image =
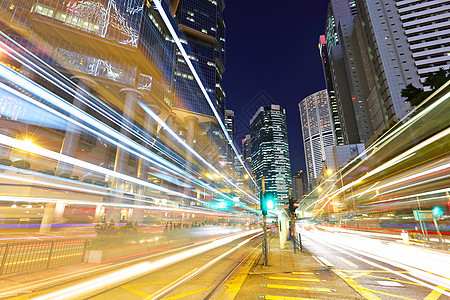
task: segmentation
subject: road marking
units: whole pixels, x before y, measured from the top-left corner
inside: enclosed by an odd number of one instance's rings
[[[252,255],[251,259],[250,259],[240,268],[238,270],[237,274],[229,281],[231,282],[224,284],[228,287],[224,294],[228,296],[230,300],[234,299],[240,290],[248,275],[250,270],[255,263],[255,262],[258,257],[258,252],[254,252]],[[226,299],[224,296],[222,299]]]
[[[314,278],[299,278],[285,277],[281,277],[269,276],[268,279],[279,280],[283,280],[298,281],[315,282],[322,282],[318,279]]]
[[[403,287],[403,285],[397,282],[393,281],[390,281],[385,280],[381,281],[375,281],[379,284],[383,286],[394,287]]]
[[[365,276],[375,278],[382,279],[390,281],[393,281],[401,283],[409,284],[414,285],[421,286],[423,285],[414,282],[406,281],[405,281],[394,279],[378,276],[371,275],[367,275]]]
[[[335,266],[323,257],[317,257],[313,256],[317,259],[324,265],[327,267],[332,267]]]
[[[353,279],[360,278],[358,277],[370,276],[368,275],[372,272],[357,272],[356,274],[349,276]],[[350,273],[349,271],[348,273]]]
[[[406,297],[393,294],[383,292],[375,290],[364,288],[367,292],[371,292],[384,295],[396,298],[408,300],[415,300],[414,298],[410,298]]]
[[[365,288],[363,287],[358,283],[350,277],[343,273],[337,270],[332,270],[332,272],[333,272],[342,279],[348,284],[356,291],[360,294],[365,298],[369,300],[381,300],[380,298],[371,293]]]
[[[197,294],[208,290],[213,289],[210,287],[206,287],[208,288],[204,288],[196,290],[189,292],[184,293],[177,295],[166,298],[161,299],[163,300],[174,300],[186,297],[188,296]]]
[[[337,256],[337,258],[346,264],[352,267],[358,268],[357,267],[359,266],[350,261],[344,258],[343,257]]]
[[[423,300],[437,300],[442,294],[442,293],[436,290],[433,290],[430,294],[426,296]],[[443,290],[445,290],[445,288],[441,286],[437,286],[437,288],[439,288]]]
[[[292,272],[293,275],[316,275],[312,272],[294,272],[296,271]]]
[[[151,295],[135,288],[130,285],[122,285],[121,288],[132,293],[142,297],[146,298]]]
[[[436,289],[443,294],[450,296],[450,294],[444,290],[438,288],[426,282],[412,277],[407,275],[403,275],[401,272],[392,270],[379,264],[370,262],[366,259],[350,253],[348,251],[352,251],[352,252],[365,255],[371,258],[391,265],[393,261],[379,256],[362,251],[345,246],[341,245],[337,246],[332,246],[328,245],[330,247],[338,250],[347,255],[355,258],[363,262],[371,265],[380,269],[382,269],[398,276],[402,277],[420,284],[423,286],[433,290]],[[426,271],[400,263],[394,261],[394,265],[398,266],[399,265],[405,269],[410,268],[420,271],[428,273],[439,277],[444,278],[443,276]],[[320,243],[327,245],[326,243],[318,241]],[[347,251],[341,250],[343,249],[347,250]]]
[[[340,272],[351,273],[361,272],[366,273],[393,273],[389,271],[379,270],[339,270]],[[399,273],[409,273],[409,271],[396,271]]]
[[[323,288],[305,287],[298,286],[284,285],[280,285],[269,284],[265,285],[262,285],[268,288],[282,289],[297,290],[309,291],[322,292],[333,292],[329,289],[327,288]]]
[[[304,298],[295,297],[277,296],[267,295],[263,297],[265,298],[263,299],[270,300],[318,300],[320,299]]]

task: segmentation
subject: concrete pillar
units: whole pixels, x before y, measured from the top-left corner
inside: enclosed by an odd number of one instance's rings
[[[186,143],[190,146],[189,147],[193,148],[194,142],[195,132],[195,128],[198,121],[199,120],[195,117],[191,116],[185,118],[187,125]],[[192,153],[188,151],[186,151],[186,168],[187,172],[191,168],[192,162]],[[191,191],[186,187],[185,189],[184,187],[184,192],[186,195],[190,195]]]
[[[61,222],[63,215],[65,207],[65,203],[47,203],[45,206],[40,228],[39,233],[47,233],[51,231],[52,224],[56,224]]]
[[[78,148],[79,141],[81,132],[79,128],[75,125],[71,123],[68,123],[63,141],[60,152],[62,154],[72,157],[76,156],[76,152]],[[82,94],[90,91],[90,86],[86,83],[89,82],[92,86],[96,86],[96,83],[88,77],[80,76],[74,76],[70,79],[78,81],[77,93]],[[65,163],[58,162],[57,170],[57,174],[67,173],[67,174],[71,175],[73,170],[73,165]],[[74,97],[73,101],[73,105],[81,110],[85,110],[85,105],[78,97]]]
[[[141,158],[139,158],[138,165],[138,170],[137,177],[143,180],[147,181],[148,177],[148,163],[144,160]],[[148,133],[154,133],[156,136],[156,130],[157,122],[148,114],[146,114],[145,117],[144,130]],[[149,108],[157,115],[161,114],[161,109],[156,105],[150,105]]]
[[[101,205],[97,205],[96,208],[93,222],[96,223],[101,223],[103,221],[105,212],[105,207]]]
[[[279,212],[278,216],[279,226],[279,233],[280,245],[280,249],[284,249],[287,240],[288,234],[288,227],[289,229],[288,223],[289,221],[287,217],[283,212]]]
[[[167,118],[166,121],[167,126],[172,129],[172,130],[176,132],[176,129],[175,131],[173,127],[174,125],[174,121],[176,117],[176,114],[171,112]]]
[[[193,143],[195,135],[195,125],[197,124],[198,120],[196,117],[190,116],[188,117],[186,117],[185,120],[188,126],[187,131],[186,140],[187,144],[191,147],[193,147]]]
[[[120,94],[124,94],[125,98],[123,112],[123,117],[124,121],[128,121],[132,122],[134,118],[136,107],[136,102],[142,98],[142,93],[137,90],[129,88],[125,88],[120,90]],[[119,146],[117,149],[115,163],[114,167],[114,171],[122,173],[126,173],[128,167],[129,153],[121,148]],[[120,132],[126,136],[129,136],[129,133],[122,127]]]

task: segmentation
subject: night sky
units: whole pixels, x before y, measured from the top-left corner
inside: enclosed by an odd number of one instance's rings
[[[274,104],[278,104],[286,109],[292,173],[301,169],[306,170],[304,152],[302,143],[298,105],[299,101],[309,95],[325,88],[325,83],[318,48],[319,37],[324,31],[328,0],[301,1],[293,0],[278,2],[263,0],[255,1],[227,0],[224,17],[227,26],[226,71],[223,78],[223,84],[227,97],[227,108],[235,111],[236,127],[238,138],[235,143],[240,147],[240,140],[245,133],[249,133],[249,120],[256,111],[252,103],[261,91],[265,91],[273,100]]]

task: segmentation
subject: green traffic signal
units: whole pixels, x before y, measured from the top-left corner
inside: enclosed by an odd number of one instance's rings
[[[276,193],[272,192],[261,192],[260,195],[260,202],[261,210],[263,215],[267,215],[268,210],[271,210],[275,208]]]
[[[432,211],[432,213],[435,219],[439,219],[439,218],[443,217],[443,211],[441,207],[434,207]]]

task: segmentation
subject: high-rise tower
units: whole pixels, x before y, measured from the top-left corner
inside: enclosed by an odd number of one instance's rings
[[[313,186],[317,183],[315,181],[318,177],[325,159],[325,147],[336,145],[332,123],[332,115],[328,97],[327,90],[322,90],[311,95],[302,100],[299,104],[300,115],[305,151],[308,181],[309,186]]]
[[[186,46],[186,50],[189,58],[196,68],[208,94],[216,109],[224,116],[225,112],[225,93],[221,84],[223,74],[225,70],[225,24],[222,15],[225,5],[224,0],[181,0],[178,6],[176,14],[179,24],[179,31],[183,33],[185,37],[182,41]],[[186,63],[181,53],[177,53],[176,64],[177,71],[176,72],[175,84],[179,93],[174,105],[177,108],[204,115],[212,115],[211,109],[190,72]]]
[[[265,179],[265,187],[266,191],[276,192],[278,196],[278,201],[282,202],[288,200],[288,189],[292,186],[291,177],[290,161],[287,135],[286,116],[285,111],[280,105],[261,106],[250,121],[252,158],[251,160],[253,172],[259,185],[261,185],[263,175]]]

